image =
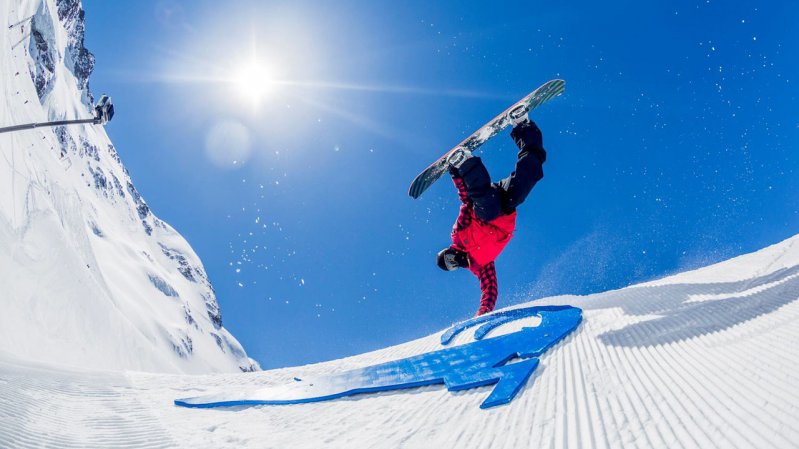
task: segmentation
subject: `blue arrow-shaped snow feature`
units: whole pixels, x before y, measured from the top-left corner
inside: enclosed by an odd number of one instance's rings
[[[468,328],[478,325],[473,342],[381,364],[316,378],[296,377],[291,384],[266,387],[252,391],[232,392],[176,400],[175,405],[201,408],[249,405],[283,405],[323,401],[356,394],[393,390],[444,383],[449,391],[455,391],[496,384],[488,398],[481,405],[482,409],[510,402],[524,385],[539,364],[539,356],[577,328],[582,318],[580,309],[569,306],[540,306],[511,310],[482,316],[456,324],[441,336],[441,343],[446,346],[461,332]],[[505,323],[538,315],[542,321],[537,327],[524,327],[518,331],[492,338],[483,338],[493,329]]]

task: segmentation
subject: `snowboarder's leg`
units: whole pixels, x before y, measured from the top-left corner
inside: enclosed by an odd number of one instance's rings
[[[463,162],[456,170],[458,175],[463,179],[467,192],[468,197],[472,200],[476,216],[485,221],[490,221],[498,217],[501,212],[501,198],[500,193],[495,186],[492,185],[489,173],[479,157],[470,157]]]
[[[543,147],[541,131],[533,121],[526,121],[513,128],[511,136],[519,148],[519,152],[515,169],[510,176],[497,183],[504,192],[502,204],[502,212],[510,213],[518,207],[526,198],[536,183],[543,178],[542,164],[546,161],[546,152]]]

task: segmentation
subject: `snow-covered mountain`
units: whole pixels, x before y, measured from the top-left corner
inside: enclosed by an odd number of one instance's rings
[[[0,350],[24,359],[100,369],[132,369],[162,372],[190,373],[253,370],[259,368],[224,327],[215,294],[200,261],[187,242],[175,230],[155,216],[137,190],[101,125],[79,125],[0,134],[0,284],[4,290],[0,296]],[[0,127],[27,123],[91,117],[92,94],[89,89],[89,79],[95,57],[84,47],[84,15],[80,0],[0,0],[0,71],[3,102],[0,106]]]

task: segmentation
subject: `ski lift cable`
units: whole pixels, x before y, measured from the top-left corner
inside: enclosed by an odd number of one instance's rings
[[[15,23],[8,25],[8,29],[10,29],[17,26],[25,23],[31,20],[34,16],[34,14]]]
[[[94,117],[87,119],[80,119],[55,121],[17,125],[6,127],[0,127],[0,133],[6,133],[42,127],[49,127],[78,124],[95,124],[104,125],[112,119],[114,114],[114,107],[110,97],[103,95],[100,100],[94,108]]]

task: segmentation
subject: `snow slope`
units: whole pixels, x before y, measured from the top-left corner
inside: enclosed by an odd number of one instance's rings
[[[541,365],[511,404],[486,410],[478,408],[492,387],[450,393],[440,385],[299,405],[196,409],[174,407],[174,398],[291,382],[292,378],[336,372],[414,355],[440,348],[438,334],[375,352],[321,364],[244,374],[172,375],[132,372],[75,370],[0,355],[0,446],[37,447],[50,444],[62,447],[214,447],[303,448],[330,447],[475,448],[568,447],[577,448],[656,447],[799,448],[799,323],[799,240],[799,235],[776,245],[716,265],[624,289],[582,297],[560,296],[520,305],[569,304],[583,308],[583,323],[576,331],[541,357]]]
[[[102,126],[80,125],[0,134],[0,284],[4,290],[0,296],[0,350],[22,358],[102,369],[134,369],[164,372],[209,372],[251,370],[258,368],[224,327],[215,296],[201,263],[189,245],[172,227],[155,217],[137,191]],[[92,97],[87,84],[95,59],[83,46],[83,13],[80,0],[0,0],[0,126],[90,117]]]
[[[102,127],[84,126],[0,135],[0,286],[0,447],[256,447],[260,448],[373,447],[429,448],[614,447],[799,447],[799,300],[799,236],[724,263],[624,289],[587,296],[561,296],[518,305],[569,304],[583,309],[583,323],[575,332],[541,357],[541,365],[511,404],[486,410],[479,409],[491,386],[450,393],[441,385],[292,406],[268,406],[202,410],[174,407],[173,399],[233,389],[251,389],[390,361],[439,349],[440,333],[391,348],[321,364],[250,373],[217,373],[254,367],[234,338],[222,327],[217,302],[199,259],[180,235],[153,215],[134,187]],[[82,19],[78,0],[0,0],[0,93],[0,125],[89,116],[88,77],[94,60],[82,45]],[[513,330],[528,322],[513,322],[488,336]],[[455,344],[470,342],[467,332]]]

